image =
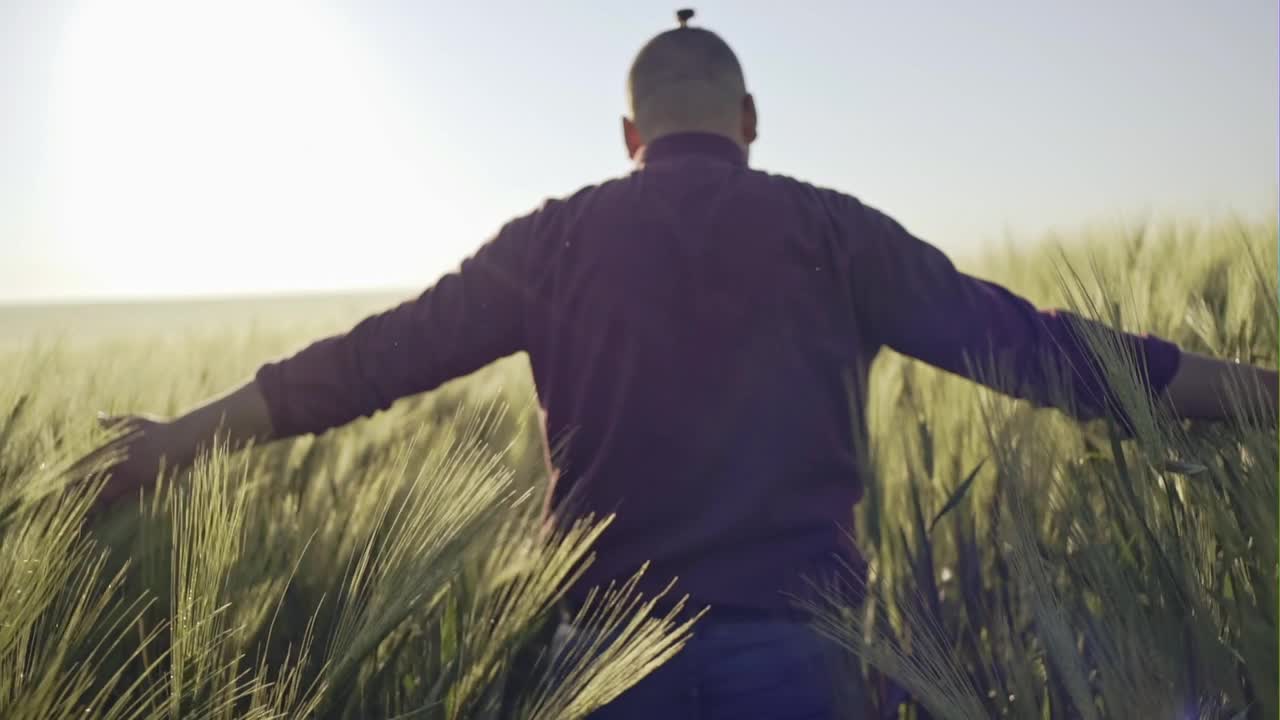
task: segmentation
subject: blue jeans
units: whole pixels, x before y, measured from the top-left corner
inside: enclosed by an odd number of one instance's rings
[[[750,720],[825,720],[837,718],[856,720],[862,719],[862,692],[853,673],[843,672],[844,656],[835,644],[802,622],[783,620],[725,620],[706,617],[694,624],[693,635],[683,650],[609,704],[591,715],[591,720]],[[574,627],[561,623],[554,638],[557,647],[573,637]]]

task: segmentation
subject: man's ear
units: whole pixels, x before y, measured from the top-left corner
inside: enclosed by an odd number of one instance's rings
[[[624,142],[628,153],[628,157],[634,160],[644,143],[638,128],[630,118],[622,117],[622,125]]]
[[[757,128],[758,118],[753,96],[748,94],[743,98],[742,105],[742,136],[745,144],[749,145],[757,139]]]

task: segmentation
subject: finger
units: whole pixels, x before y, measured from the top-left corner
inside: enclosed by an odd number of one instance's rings
[[[111,444],[127,444],[140,437],[146,432],[147,420],[141,417],[132,415],[115,416],[104,413],[98,413],[98,424],[102,429],[110,434],[109,439]]]
[[[97,422],[102,429],[109,430],[117,429],[129,422],[130,418],[126,416],[111,415],[100,410],[97,414]]]
[[[109,472],[129,457],[127,438],[120,438],[107,443],[83,456],[68,467],[66,473],[74,480],[80,480]]]

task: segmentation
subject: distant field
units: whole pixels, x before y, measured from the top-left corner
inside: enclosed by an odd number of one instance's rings
[[[412,296],[412,290],[402,293],[322,294],[299,296],[233,298],[210,300],[186,300],[45,304],[0,304],[0,347],[12,347],[34,341],[65,341],[83,345],[107,339],[142,338],[164,333],[199,334],[243,332],[252,327],[286,326],[299,323],[305,326],[350,322],[370,311],[385,307]]]
[[[124,507],[77,535],[88,498],[61,490],[59,470],[105,439],[94,411],[174,413],[243,379],[262,363],[412,294],[139,304],[0,307],[0,717],[203,718],[575,718],[619,692],[669,655],[685,635],[667,622],[637,623],[599,660],[559,659],[575,672],[554,674],[540,654],[550,610],[595,531],[542,540],[535,535],[537,496],[545,481],[526,362],[519,356],[343,429],[202,463],[190,484],[166,485],[140,508]],[[1058,414],[999,397],[887,352],[874,368],[871,407],[876,482],[856,511],[858,541],[873,567],[868,608],[824,607],[819,623],[833,639],[862,657],[848,680],[868,683],[879,713],[941,718],[1276,718],[1279,456],[1274,427],[1257,418],[1246,392],[1230,425],[1192,426],[1178,422],[1126,384],[1119,389],[1140,432],[1123,441],[1103,422],[1080,427]],[[1108,231],[962,261],[962,269],[997,280],[1043,305],[1073,306],[1129,329],[1155,332],[1191,349],[1276,366],[1280,350],[1275,222],[1177,224]],[[595,615],[615,622],[639,616],[623,592]],[[1105,356],[1110,371],[1128,372],[1123,357]]]

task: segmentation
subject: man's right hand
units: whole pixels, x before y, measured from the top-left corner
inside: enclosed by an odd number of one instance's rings
[[[139,489],[148,486],[156,480],[165,458],[172,454],[172,425],[163,419],[141,415],[115,416],[99,415],[99,422],[104,428],[117,434],[116,438],[102,445],[75,463],[70,472],[76,481],[92,475],[107,475],[106,483],[93,505],[93,511],[99,511],[127,495],[136,495]]]
[[[121,433],[116,440],[107,443],[87,455],[73,466],[72,477],[81,480],[92,473],[108,475],[108,479],[91,511],[98,512],[125,496],[134,495],[153,484],[161,470],[181,469],[192,463],[199,453],[212,446],[216,439],[234,451],[251,442],[265,442],[276,439],[266,405],[255,383],[250,382],[223,396],[214,399],[171,421],[140,415],[99,418],[106,428]]]

